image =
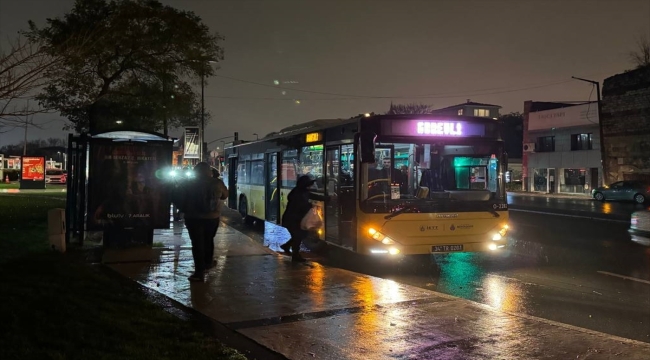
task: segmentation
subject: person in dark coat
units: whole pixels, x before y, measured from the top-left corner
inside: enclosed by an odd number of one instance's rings
[[[300,225],[303,218],[310,210],[313,207],[309,200],[325,201],[325,197],[310,192],[309,188],[314,184],[315,180],[306,175],[302,175],[297,181],[295,188],[291,190],[287,197],[288,201],[285,211],[282,217],[282,226],[288,229],[291,236],[290,240],[281,246],[282,250],[287,254],[292,256],[292,261],[297,262],[303,262],[306,260],[301,257],[299,252],[301,243],[308,236],[308,231],[301,229]]]

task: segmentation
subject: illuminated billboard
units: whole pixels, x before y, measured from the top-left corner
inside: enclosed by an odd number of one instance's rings
[[[45,181],[45,157],[22,157],[22,164],[21,177],[22,181]]]

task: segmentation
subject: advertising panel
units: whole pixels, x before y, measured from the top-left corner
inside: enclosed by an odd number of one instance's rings
[[[184,148],[184,159],[200,159],[200,145],[199,127],[185,127]]]
[[[22,165],[20,169],[20,189],[45,189],[45,157],[36,157],[24,156],[19,159],[21,160],[15,159],[14,164],[18,163]]]
[[[22,157],[22,164],[21,177],[22,181],[45,181],[45,157]]]
[[[88,213],[88,228],[92,230],[100,230],[108,226],[122,229],[143,228],[169,228],[170,198],[170,185],[165,175],[171,166],[172,142],[125,142],[108,139],[93,139],[90,145],[90,155]]]

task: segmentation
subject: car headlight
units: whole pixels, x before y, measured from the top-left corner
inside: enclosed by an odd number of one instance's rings
[[[396,243],[391,239],[391,238],[372,228],[368,228],[368,235],[369,233],[370,237],[386,245],[391,245]]]

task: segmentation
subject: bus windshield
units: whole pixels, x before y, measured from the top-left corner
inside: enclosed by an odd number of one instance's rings
[[[362,209],[367,212],[379,212],[388,213],[401,210],[406,206],[417,212],[475,211],[502,209],[505,202],[505,188],[503,178],[503,157],[500,143],[470,144],[437,144],[377,143],[375,153],[376,162],[372,164],[362,164],[361,173],[364,185],[361,191]]]

